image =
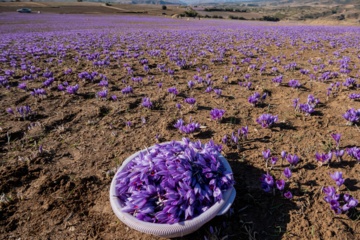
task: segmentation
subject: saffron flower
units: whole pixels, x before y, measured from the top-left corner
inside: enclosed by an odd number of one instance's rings
[[[146,108],[151,109],[153,106],[152,102],[151,102],[149,97],[146,97],[142,99],[142,106]]]
[[[336,214],[346,213],[349,209],[354,208],[358,205],[358,200],[357,200],[348,194],[342,194],[344,195],[337,194],[336,189],[332,186],[327,186],[329,187],[324,187],[322,191],[325,195],[324,200],[326,201],[325,202],[329,203],[330,207],[334,212]],[[343,206],[340,205],[343,204]],[[337,175],[336,178],[338,177]]]
[[[260,115],[256,120],[256,122],[262,126],[264,128],[271,128],[271,127],[274,123],[278,121],[278,116],[274,116],[270,114],[264,114]]]
[[[225,113],[225,110],[221,109],[217,109],[215,108],[211,110],[210,113],[212,120],[218,121],[222,121],[221,120],[223,117]]]
[[[265,174],[264,173],[260,179],[261,183],[261,187],[265,192],[269,192],[273,189],[274,181],[273,177],[268,173]]]
[[[102,99],[106,99],[107,98],[108,90],[106,89],[98,92],[97,91],[97,96]]]
[[[26,90],[27,86],[26,87],[26,83],[20,83],[18,86],[19,89]]]
[[[133,88],[131,86],[127,86],[121,90],[121,93],[124,95],[128,95],[133,93]]]
[[[40,88],[38,89],[33,89],[35,90],[31,91],[31,95],[36,96],[42,97],[46,95],[46,91],[44,89]]]
[[[293,196],[291,192],[289,191],[288,191],[284,193],[284,197],[288,199],[291,199]]]
[[[79,85],[77,84],[73,86],[67,86],[66,88],[66,92],[70,94],[76,94],[79,88]]]
[[[184,99],[184,101],[185,102],[193,106],[196,102],[196,99],[194,98],[188,98]]]
[[[291,168],[285,168],[283,172],[285,177],[289,179],[292,175],[292,173],[290,169]]]
[[[14,112],[12,108],[7,108],[6,111],[8,113],[14,115]]]
[[[101,80],[98,85],[99,86],[104,87],[108,87],[108,81],[106,80]]]
[[[171,87],[167,89],[169,90],[168,91],[171,95],[172,93],[173,98],[174,97],[179,94],[176,88],[177,87]]]
[[[360,162],[360,148],[354,147],[347,149],[347,154],[351,157],[355,159],[356,161]]]
[[[272,150],[268,149],[264,151],[263,150],[262,154],[265,160],[269,159],[271,156],[271,151]]]
[[[360,109],[356,110],[352,108],[352,109],[347,110],[345,114],[343,116],[348,122],[349,125],[353,125],[354,124],[359,123],[360,119]]]
[[[340,187],[344,182],[345,181],[342,176],[342,172],[336,171],[335,173],[331,174],[330,173],[331,178],[335,181],[337,186]]]
[[[222,90],[220,89],[214,89],[215,94],[219,97],[221,96],[222,92]]]
[[[332,153],[335,153],[335,158],[336,156],[337,161],[341,162],[342,160],[342,158],[345,152],[344,150],[337,150],[339,149],[333,151],[335,152]]]
[[[331,137],[335,140],[337,148],[339,147],[340,140],[341,138],[341,134],[337,134],[333,133],[335,134],[331,134]]]
[[[195,82],[194,82],[190,80],[189,82],[188,80],[188,87],[191,89],[195,86]]]
[[[290,164],[291,167],[296,166],[298,164],[299,160],[300,160],[298,156],[294,154],[295,155],[288,154],[286,157],[286,159]]]
[[[283,79],[283,76],[281,75],[278,76],[273,78],[272,81],[273,82],[274,82],[276,86],[278,86],[282,83]]]
[[[285,187],[285,181],[282,179],[278,180],[276,180],[276,186],[278,190],[283,191]]]
[[[297,80],[293,79],[291,80],[290,80],[288,84],[291,88],[295,88],[296,89],[301,87],[301,83]]]
[[[332,158],[332,153],[330,150],[330,152],[326,154],[326,153],[321,154],[316,152],[315,157],[316,159],[321,165],[330,163],[330,162]]]

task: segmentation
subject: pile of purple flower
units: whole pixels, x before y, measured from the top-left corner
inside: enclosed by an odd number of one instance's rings
[[[116,176],[116,192],[122,206],[122,210],[145,222],[171,224],[192,219],[203,213],[214,204],[222,199],[222,192],[231,188],[234,184],[233,175],[231,171],[226,170],[220,158],[221,145],[217,145],[212,141],[202,145],[200,141],[190,143],[189,139],[184,138],[182,142],[173,141],[165,144],[158,144],[144,152],[140,153],[125,166]]]

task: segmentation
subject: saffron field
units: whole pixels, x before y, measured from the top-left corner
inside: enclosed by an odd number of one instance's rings
[[[300,24],[221,20],[178,19],[129,15],[18,14],[2,12],[0,19],[0,233],[1,239],[76,239],[161,239],[131,230],[118,220],[110,207],[109,196],[110,183],[117,169],[126,158],[135,152],[158,143],[186,138],[204,143],[212,141],[230,163],[237,195],[229,212],[212,220],[196,232],[182,239],[360,239],[360,216],[358,203],[360,193],[360,26],[308,26]],[[182,199],[187,205],[199,195]],[[192,210],[182,217],[193,218]]]

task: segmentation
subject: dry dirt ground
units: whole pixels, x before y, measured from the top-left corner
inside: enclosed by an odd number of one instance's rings
[[[359,210],[354,210],[347,214],[335,216],[323,199],[322,187],[334,184],[328,173],[341,170],[346,180],[340,191],[347,192],[360,200],[360,164],[346,155],[343,162],[319,167],[314,158],[315,151],[324,152],[335,147],[330,133],[342,133],[341,149],[360,145],[360,130],[354,126],[348,126],[341,115],[350,107],[360,109],[360,103],[348,99],[349,90],[343,89],[337,96],[326,98],[326,88],[333,80],[326,82],[309,81],[309,77],[296,71],[282,71],[285,82],[296,77],[304,86],[297,91],[285,85],[276,88],[272,82],[271,63],[263,75],[239,63],[240,69],[233,74],[228,71],[232,65],[228,56],[237,56],[240,63],[241,54],[234,49],[227,53],[227,63],[218,65],[210,62],[212,56],[200,57],[196,66],[188,69],[177,69],[163,53],[164,58],[155,60],[149,57],[150,75],[154,76],[154,80],[148,81],[139,60],[134,58],[125,59],[121,62],[130,64],[137,75],[145,76],[143,84],[133,84],[134,96],[122,97],[120,90],[127,85],[121,81],[128,78],[125,68],[113,59],[109,67],[102,70],[109,80],[109,91],[118,96],[118,101],[96,99],[96,92],[101,89],[96,82],[79,81],[78,72],[95,70],[91,63],[81,58],[79,63],[74,63],[73,58],[77,53],[70,51],[61,66],[45,61],[48,57],[43,55],[36,63],[37,67],[53,71],[56,81],[46,98],[37,100],[27,91],[22,91],[16,87],[24,73],[18,70],[10,80],[10,91],[0,86],[0,205],[0,239],[160,239],[130,229],[120,222],[113,213],[109,201],[109,187],[114,171],[132,153],[156,143],[156,135],[160,135],[159,141],[179,140],[184,136],[173,127],[174,122],[181,117],[187,122],[190,117],[207,127],[189,138],[196,140],[221,142],[222,137],[247,124],[250,130],[248,140],[242,144],[241,150],[224,145],[223,153],[229,161],[235,174],[237,195],[231,213],[215,218],[198,231],[183,239],[241,239],[360,239]],[[259,179],[265,172],[265,164],[261,152],[268,148],[278,157],[282,150],[298,154],[301,159],[288,186],[294,196],[291,201],[262,191]],[[302,68],[312,70],[314,64],[326,63],[328,56],[318,49],[298,49],[291,45],[276,46],[271,44],[262,46],[264,52],[271,56],[283,56],[283,64],[295,61]],[[222,96],[217,98],[214,93],[204,94],[205,88],[198,84],[191,91],[186,85],[203,65],[211,66],[200,71],[201,77],[212,72],[213,86],[222,89]],[[313,94],[322,101],[315,114],[311,117],[295,112],[291,104],[292,99],[299,97],[303,103],[309,94]],[[254,121],[259,115],[267,112],[278,115],[280,121],[271,129],[263,129]],[[24,120],[6,113],[7,107],[30,105],[35,114]],[[246,99],[256,91],[269,93],[266,104],[253,108]],[[57,84],[65,81],[81,85],[78,95],[70,95],[57,91]],[[360,66],[359,49],[354,47],[342,50],[342,55],[350,57],[353,65]],[[168,28],[189,28],[203,21],[170,20]],[[226,114],[221,123],[211,121],[209,113],[212,108],[226,108]],[[156,67],[160,60],[176,70],[173,78],[158,71]],[[148,95],[156,104],[153,110],[147,110],[141,107],[141,98]],[[244,82],[245,73],[250,73],[253,86],[251,90],[240,87],[238,82]],[[223,24],[235,27],[234,22],[208,20],[208,24],[220,29]],[[133,17],[127,23],[130,29],[136,29],[144,24],[143,19],[137,20]],[[192,110],[182,101],[190,95],[196,98],[197,106]],[[175,98],[171,98],[166,89],[175,85],[181,93]],[[285,167],[278,164],[271,172],[278,178]],[[231,44],[238,46],[253,44],[252,38],[238,43],[235,38]],[[29,89],[42,87],[42,80],[28,82]],[[176,41],[169,34],[155,41]],[[15,28],[25,32],[28,28],[20,22]],[[66,77],[62,72],[68,67],[75,71]],[[326,43],[323,48],[331,54],[334,50]],[[175,103],[182,103],[182,112],[175,109]],[[358,72],[355,68],[351,75],[359,81]],[[7,63],[0,63],[0,69],[8,69]],[[229,74],[229,82],[225,83],[222,77]],[[353,32],[343,37],[357,38]],[[163,82],[163,90],[158,90],[158,82]],[[129,128],[124,124],[129,120],[134,124]],[[121,46],[126,49],[130,43],[122,42]],[[79,17],[78,21],[93,21],[85,18]],[[147,44],[139,43],[146,52]],[[25,60],[34,60],[29,55],[25,55]],[[142,124],[141,117],[146,117],[146,124]],[[214,229],[215,233],[210,232],[210,226]],[[119,20],[126,22],[126,16]],[[166,18],[158,19],[159,24]],[[251,61],[256,63],[256,55]],[[114,47],[110,51],[120,50]],[[40,145],[44,151],[39,152]],[[16,18],[11,23],[16,24]],[[335,81],[345,81],[341,78]]]

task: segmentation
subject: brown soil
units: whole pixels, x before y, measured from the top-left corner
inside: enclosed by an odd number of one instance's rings
[[[187,89],[187,83],[197,73],[195,68],[176,70],[174,79],[163,75],[153,67],[150,72],[156,77],[152,83],[145,79],[142,85],[133,85],[135,94],[129,97],[121,97],[121,89],[127,85],[120,81],[126,77],[126,70],[114,62],[102,72],[109,78],[109,91],[119,97],[118,101],[101,101],[94,96],[101,89],[97,84],[78,80],[77,74],[82,71],[94,71],[92,65],[86,61],[75,65],[72,58],[65,59],[63,65],[77,71],[68,77],[63,75],[64,67],[41,62],[37,66],[54,72],[56,83],[45,99],[35,100],[31,95],[12,86],[10,92],[0,87],[0,192],[1,196],[0,215],[0,239],[160,239],[131,230],[118,220],[111,210],[109,199],[109,187],[114,171],[132,153],[156,143],[155,135],[160,134],[160,141],[178,140],[185,136],[172,127],[175,120],[182,117],[187,122],[190,117],[207,127],[189,138],[196,140],[221,142],[221,138],[242,126],[249,125],[249,140],[243,143],[241,151],[224,145],[223,153],[230,162],[235,175],[237,195],[231,214],[215,218],[198,231],[184,239],[229,239],[360,239],[359,212],[355,210],[348,215],[335,216],[324,201],[321,190],[323,186],[334,185],[329,173],[341,170],[346,180],[340,191],[351,193],[355,198],[360,199],[359,183],[360,165],[346,156],[343,163],[333,163],[329,166],[318,167],[314,157],[315,151],[324,152],[333,146],[330,133],[342,133],[341,148],[360,145],[360,130],[354,126],[347,126],[341,115],[350,107],[360,108],[359,102],[352,102],[347,97],[350,91],[344,90],[337,96],[326,99],[326,88],[330,83],[309,82],[308,77],[296,71],[283,72],[285,82],[296,77],[305,86],[298,91],[285,86],[275,87],[268,67],[267,73],[260,76],[258,72],[250,72],[244,65],[234,76],[228,73],[231,63],[223,65],[213,65],[208,57],[202,59],[198,57],[198,67],[205,63],[212,67],[200,73],[203,77],[209,72],[213,73],[214,86],[222,89],[223,95],[217,99],[213,93],[205,95],[203,87],[198,86],[191,90]],[[282,150],[298,154],[302,159],[294,171],[289,187],[294,195],[293,199],[287,200],[278,195],[264,193],[260,188],[259,178],[265,171],[265,164],[261,152],[269,148],[277,157]],[[298,50],[289,45],[283,48],[263,45],[262,49],[271,56],[286,56],[286,62],[296,61],[301,68],[312,69],[308,59],[315,61],[324,54],[317,50]],[[314,116],[306,117],[294,111],[291,105],[292,98],[299,97],[303,103],[309,94],[314,94],[322,103]],[[35,114],[25,121],[5,113],[6,107],[30,105]],[[279,122],[273,129],[263,129],[254,121],[259,115],[267,112],[278,115]],[[253,108],[246,100],[254,91],[271,93],[264,106]],[[66,80],[71,84],[80,83],[80,89],[77,95],[65,95],[56,90],[56,85]],[[209,113],[212,108],[222,108],[227,111],[221,123],[211,121]],[[239,87],[238,83],[248,71],[254,84],[253,90],[249,91]],[[155,104],[155,109],[146,110],[140,106],[143,96],[149,96]],[[183,102],[183,98],[194,95],[198,106],[192,111]],[[354,64],[360,65],[355,49],[344,49],[343,54],[350,57]],[[134,67],[136,74],[145,74],[137,59],[125,60]],[[181,94],[173,100],[165,89],[175,85]],[[278,179],[281,175],[284,166],[278,165],[272,172]],[[41,87],[41,80],[28,83],[29,89]],[[18,72],[10,81],[15,87],[22,73]],[[183,107],[182,113],[175,109],[175,103],[181,103]],[[159,80],[163,82],[163,90],[159,92],[156,84]],[[230,75],[229,84],[224,83],[222,79],[225,74]],[[157,62],[149,57],[149,66],[156,66]],[[125,125],[125,121],[132,121],[133,126],[128,129]],[[141,117],[146,117],[147,124],[141,124]],[[229,55],[240,55],[234,49]],[[251,44],[251,38],[248,43],[242,42],[234,45]],[[210,226],[214,227],[216,233],[210,233]],[[168,59],[161,59],[175,68]],[[38,151],[40,144],[44,149],[42,153]],[[215,25],[223,22],[210,21]],[[184,25],[193,23],[184,20]],[[331,53],[334,49],[325,49]]]

